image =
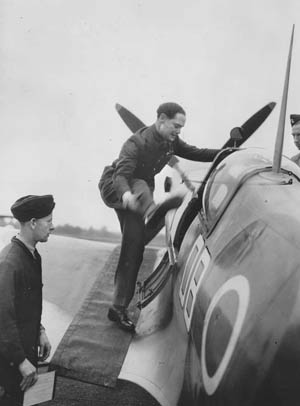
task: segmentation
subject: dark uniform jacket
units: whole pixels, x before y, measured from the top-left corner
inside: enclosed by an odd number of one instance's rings
[[[18,366],[26,357],[33,365],[37,366],[38,354],[38,342],[40,331],[40,327],[42,307],[42,286],[41,257],[35,249],[35,259],[27,247],[18,239],[14,237],[9,245],[4,248],[0,254],[0,384],[9,389],[15,382],[18,377]]]
[[[178,137],[174,141],[170,142],[166,141],[157,131],[155,125],[141,129],[133,135],[124,143],[119,156],[111,165],[105,167],[99,183],[99,188],[104,201],[109,207],[122,208],[122,203],[121,198],[124,193],[131,190],[131,181],[134,179],[143,179],[148,185],[153,192],[154,186],[154,176],[160,172],[168,162],[173,154],[189,160],[207,162],[211,162],[220,150],[214,149],[200,149],[194,146],[188,144]]]

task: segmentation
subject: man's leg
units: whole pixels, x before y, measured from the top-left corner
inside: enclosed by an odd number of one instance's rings
[[[122,236],[122,241],[120,255],[115,277],[115,284],[114,305],[123,306],[127,308],[134,295],[136,282],[139,269],[143,259],[144,247],[144,239],[145,227],[143,219],[140,215],[128,210],[117,210],[118,217],[121,218]]]
[[[134,295],[138,272],[143,259],[144,248],[145,228],[144,221],[141,215],[128,210],[120,210],[116,210],[120,222],[122,233],[122,239],[120,255],[115,275],[115,280],[113,306],[109,311],[108,317],[112,320],[118,322],[119,326],[124,329],[129,331],[134,330],[134,325],[130,319],[128,319],[126,311],[127,308]],[[117,310],[120,313],[116,314]]]
[[[20,389],[20,384],[22,377],[17,367],[16,366],[12,366],[4,359],[0,356],[0,406],[21,406],[23,403],[23,398],[24,392]]]
[[[177,208],[181,205],[183,201],[183,197],[182,193],[173,195],[169,195],[164,201],[158,204],[155,204],[153,198],[153,194],[144,180],[138,179],[134,179],[132,183],[132,190],[135,195],[139,196],[139,200],[140,204],[139,213],[143,216],[146,221],[145,238],[145,246],[159,233],[164,226],[165,222],[165,215],[169,210]]]
[[[165,216],[168,211],[179,207],[183,201],[183,197],[180,195],[176,195],[169,197],[164,201],[156,206],[155,210],[150,215],[146,222],[145,233],[145,246],[161,231],[165,224]]]
[[[3,386],[0,383],[0,406],[22,406],[23,402],[23,398],[24,394],[21,390],[19,385],[20,379],[18,378],[16,382],[14,384],[10,384],[8,389]]]

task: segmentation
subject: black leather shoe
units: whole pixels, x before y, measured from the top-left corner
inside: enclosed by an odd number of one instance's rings
[[[124,330],[127,331],[133,332],[135,330],[135,326],[131,319],[128,317],[126,309],[118,309],[114,307],[110,307],[112,308],[109,308],[108,314],[107,316],[109,320],[116,322],[119,327]]]
[[[158,223],[162,220],[169,210],[177,208],[182,204],[184,198],[180,195],[175,195],[168,198],[164,201],[156,206],[156,208],[148,217],[145,222],[147,226],[152,227]]]

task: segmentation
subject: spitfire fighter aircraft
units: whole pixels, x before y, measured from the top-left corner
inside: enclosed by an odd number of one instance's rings
[[[208,406],[219,405],[237,406],[296,405],[300,404],[300,285],[300,168],[282,154],[282,149],[293,36],[292,35],[275,149],[273,158],[266,150],[257,148],[236,149],[252,134],[271,112],[276,103],[265,106],[241,127],[232,130],[230,139],[216,158],[204,179],[193,176],[188,185],[189,191],[182,206],[165,217],[168,249],[154,272],[140,287],[139,305],[142,309],[138,325],[138,333],[130,345],[120,376],[144,387],[164,406],[187,405]],[[116,109],[131,130],[144,124],[118,104]]]

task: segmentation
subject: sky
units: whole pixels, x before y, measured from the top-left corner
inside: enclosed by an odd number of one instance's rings
[[[167,101],[176,101],[187,111],[187,123],[181,134],[186,142],[201,147],[219,148],[228,139],[231,128],[241,125],[253,114],[271,100],[277,103],[275,111],[244,145],[274,148],[290,38],[293,24],[300,12],[300,0],[188,0],[184,2],[175,0],[0,0],[0,119],[1,133],[0,186],[0,213],[7,214],[12,203],[21,196],[29,194],[53,194],[56,202],[54,224],[71,224],[75,226],[99,228],[103,226],[114,231],[119,228],[116,214],[102,203],[97,185],[104,166],[109,164],[118,156],[121,145],[131,135],[115,111],[115,103],[123,104],[147,124],[153,124],[158,105]],[[293,51],[284,152],[288,157],[296,153],[290,133],[289,114],[300,114],[300,75],[300,26],[296,25]],[[171,171],[167,168],[157,178],[157,196],[161,193],[164,176]],[[187,163],[181,160],[182,166],[186,167]]]

